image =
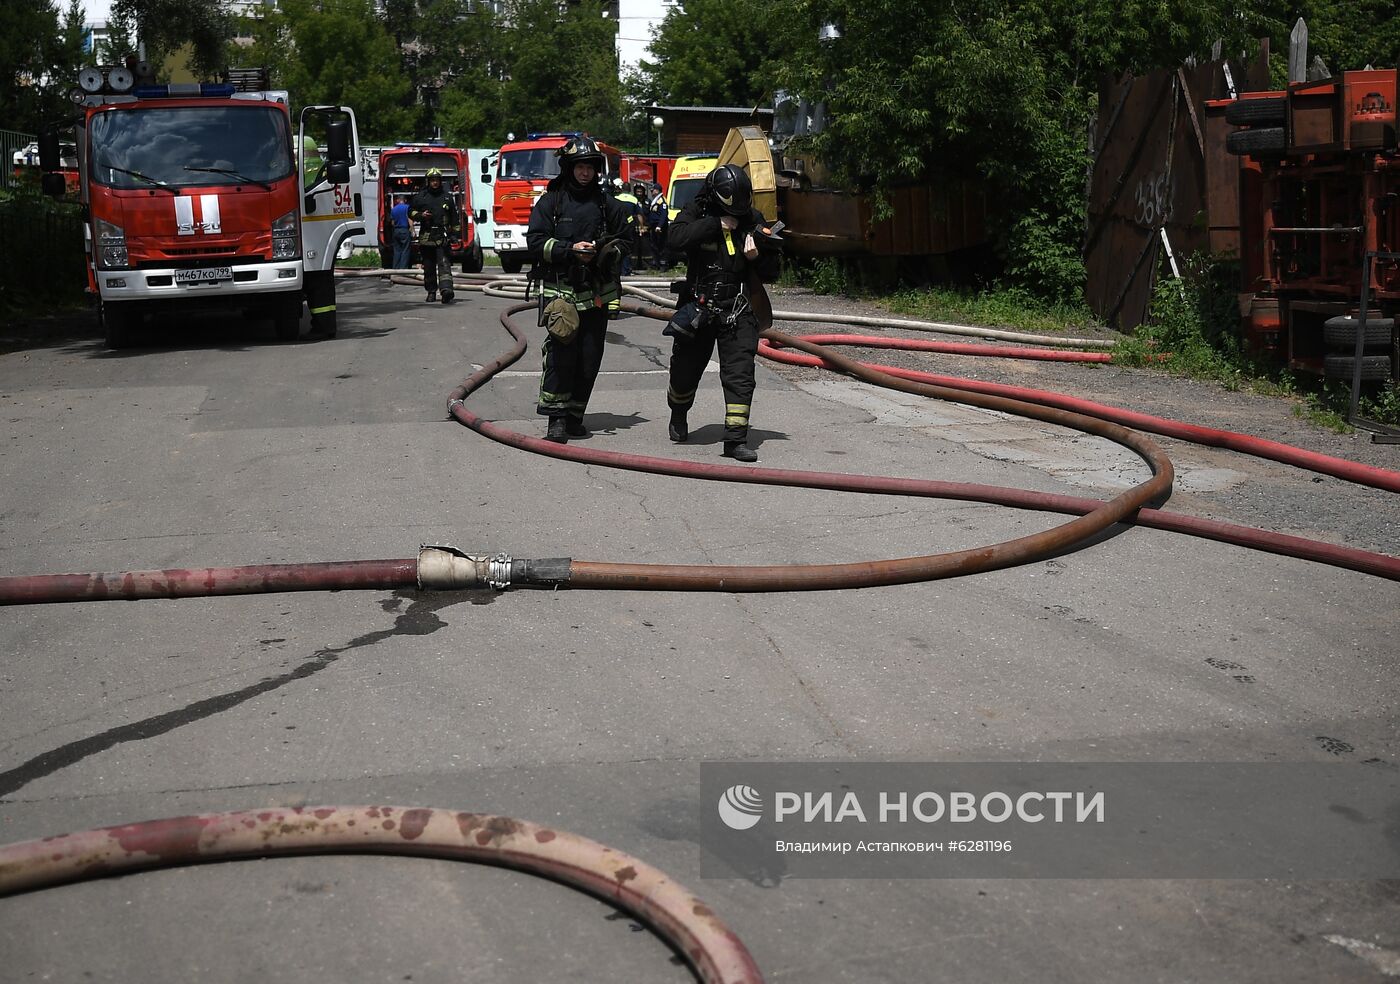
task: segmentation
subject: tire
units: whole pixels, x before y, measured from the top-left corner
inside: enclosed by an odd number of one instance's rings
[[[1368,355],[1362,357],[1360,379],[1368,381],[1378,381],[1390,379],[1391,374],[1391,363],[1388,355]],[[1324,375],[1331,379],[1351,380],[1354,374],[1355,358],[1349,355],[1327,354],[1324,361]]]
[[[480,273],[484,265],[484,254],[479,241],[473,243],[472,247],[462,261],[462,271],[466,274]]]
[[[1237,155],[1281,155],[1286,149],[1284,127],[1269,127],[1253,129],[1237,130],[1226,135],[1226,148],[1229,153]]]
[[[300,336],[300,324],[301,312],[299,306],[294,313],[289,310],[276,313],[273,320],[275,334],[278,340],[284,342],[293,342],[298,340]]]
[[[1329,318],[1324,324],[1324,339],[1327,346],[1354,351],[1359,322],[1351,316]],[[1371,349],[1389,346],[1394,326],[1394,318],[1368,319],[1365,325],[1363,346]]]
[[[131,310],[129,304],[102,302],[100,315],[106,347],[113,349],[122,349],[131,347],[135,330],[140,322],[140,314]]]
[[[505,253],[499,254],[502,269],[504,273],[510,274],[514,274],[518,273],[522,270],[524,262],[524,257],[514,253]]]
[[[1286,96],[1271,96],[1252,99],[1238,99],[1226,107],[1225,118],[1228,123],[1241,126],[1266,126],[1275,127],[1284,125],[1286,114]]]

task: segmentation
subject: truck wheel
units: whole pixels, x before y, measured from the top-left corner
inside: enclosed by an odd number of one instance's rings
[[[1328,318],[1324,325],[1324,341],[1330,347],[1354,350],[1359,323],[1354,316]],[[1384,318],[1374,319],[1368,318],[1365,324],[1363,344],[1365,348],[1381,348],[1389,345],[1394,324],[1394,318]]]
[[[1226,149],[1231,154],[1256,156],[1278,155],[1284,153],[1286,146],[1284,130],[1282,126],[1233,131],[1226,136]]]
[[[1271,96],[1251,99],[1238,99],[1225,108],[1225,119],[1229,124],[1244,126],[1281,126],[1285,123],[1286,109],[1286,96]]]
[[[274,315],[274,328],[276,336],[279,341],[288,342],[298,341],[300,334],[300,325],[301,311],[299,306],[294,312],[290,310],[282,311]]]
[[[130,347],[133,343],[134,330],[140,319],[139,314],[133,312],[127,304],[103,302],[101,306],[101,318],[105,343],[108,348],[119,349]]]
[[[483,269],[484,263],[484,256],[482,248],[479,242],[475,242],[462,261],[462,271],[467,274],[479,273]]]
[[[503,272],[509,274],[519,273],[523,266],[524,258],[514,253],[499,253],[501,266]]]
[[[1389,356],[1383,355],[1362,356],[1360,379],[1370,381],[1389,380],[1391,373],[1391,365]],[[1353,378],[1356,359],[1352,355],[1327,354],[1324,361],[1324,373],[1327,378],[1349,380]]]

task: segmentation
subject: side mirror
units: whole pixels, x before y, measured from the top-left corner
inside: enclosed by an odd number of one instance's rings
[[[476,223],[485,223],[487,220],[487,210],[483,208],[476,211]]]
[[[480,162],[480,168],[483,179],[489,179],[491,171],[491,166],[489,158],[483,157]]]
[[[61,167],[60,154],[60,146],[57,132],[52,129],[45,129],[39,136],[37,141],[38,145],[40,167],[42,171],[47,172],[57,171]]]
[[[41,174],[41,190],[47,196],[55,198],[62,198],[66,192],[66,182],[63,174],[55,171],[50,171]]]
[[[327,124],[327,159],[332,167],[337,164],[343,164],[348,168],[351,159],[349,122],[344,120],[336,120]],[[344,183],[348,178],[342,179],[333,179],[335,183]]]
[[[328,163],[326,166],[326,180],[333,184],[347,184],[350,180],[350,165],[342,161],[337,163]]]
[[[492,176],[489,172],[484,169],[481,178],[481,184],[490,184],[492,181]]]

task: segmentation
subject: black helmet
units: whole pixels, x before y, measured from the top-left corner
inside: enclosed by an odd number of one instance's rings
[[[734,164],[724,164],[711,171],[706,179],[706,189],[712,202],[720,209],[730,215],[739,216],[748,214],[752,201],[752,187],[749,177],[742,168]]]
[[[560,161],[561,169],[571,180],[573,167],[578,164],[592,164],[601,176],[604,169],[604,156],[594,141],[585,135],[570,139],[557,150],[557,155]]]

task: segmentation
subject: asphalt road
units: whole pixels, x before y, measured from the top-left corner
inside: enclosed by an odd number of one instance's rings
[[[1392,770],[1399,757],[1395,583],[1149,530],[1129,528],[1084,549],[1014,570],[927,584],[841,593],[751,595],[565,591],[338,593],[8,608],[0,616],[0,842],[194,812],[322,803],[392,803],[508,814],[589,836],[653,863],[702,896],[746,942],[770,981],[1369,981],[1400,975],[1400,889],[1388,881],[701,878],[699,764],[706,761],[1369,761]],[[444,417],[445,394],[507,345],[498,301],[470,295],[451,307],[423,304],[419,290],[363,281],[341,283],[339,338],[277,345],[269,325],[216,316],[167,324],[143,347],[112,354],[82,336],[0,354],[0,574],[411,557],[425,541],[524,557],[687,563],[806,563],[930,553],[1011,539],[1060,520],[976,504],[710,484],[562,463],[495,445]],[[689,980],[688,972],[650,932],[593,898],[501,869],[391,857],[327,857],[188,867],[91,882],[0,900],[0,980],[283,981],[636,981]],[[792,379],[761,365],[753,417],[762,465],[939,478],[1102,497],[1146,475],[1142,464],[1116,446],[970,410],[884,397],[842,379]],[[594,447],[719,462],[723,402],[714,371],[704,377],[688,446],[666,442],[665,348],[655,321],[617,320],[589,420]],[[536,351],[470,401],[478,413],[538,435]],[[1173,447],[1187,489],[1199,498],[1217,482],[1247,483],[1261,464]],[[992,442],[1020,449],[993,457],[968,448]]]

